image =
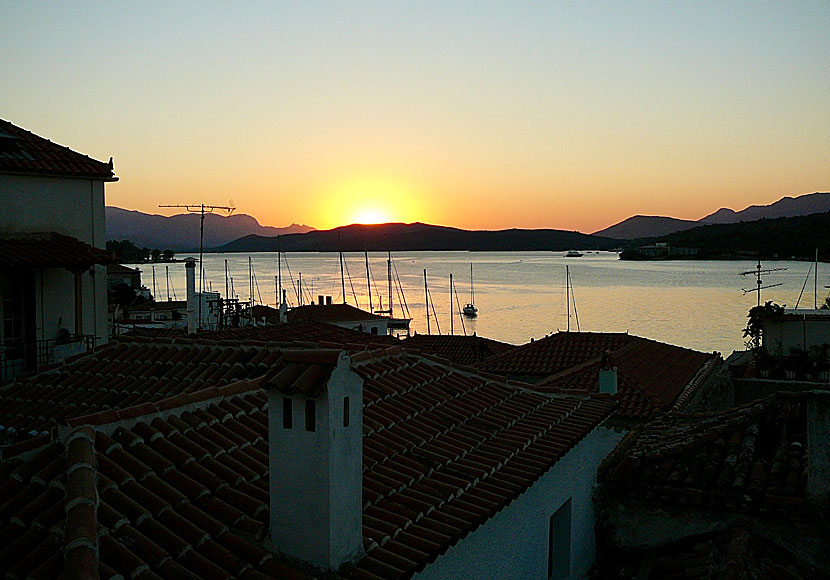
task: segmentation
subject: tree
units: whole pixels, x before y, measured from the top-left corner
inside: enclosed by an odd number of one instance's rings
[[[752,350],[756,355],[761,353],[761,333],[763,321],[772,320],[783,316],[783,307],[772,302],[772,301],[768,301],[762,306],[753,307],[749,310],[747,326],[743,330],[743,337],[749,339],[745,342],[746,348]]]
[[[165,249],[162,254],[163,254],[163,260],[166,261],[172,261],[172,260],[174,256],[174,252],[173,251],[169,249]]]
[[[162,252],[158,249],[153,249],[151,252],[151,257],[153,262],[156,262],[160,261],[161,253]]]

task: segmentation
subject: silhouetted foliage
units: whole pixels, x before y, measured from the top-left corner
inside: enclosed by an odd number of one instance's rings
[[[172,261],[175,253],[169,249],[162,251],[158,249],[151,249],[144,247],[140,248],[128,240],[123,240],[119,241],[113,240],[108,240],[106,244],[107,249],[115,252],[118,261],[122,263],[136,263],[154,261]]]

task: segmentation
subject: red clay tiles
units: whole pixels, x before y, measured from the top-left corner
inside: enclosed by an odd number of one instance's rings
[[[600,472],[602,487],[613,497],[631,497],[653,502],[762,514],[771,517],[803,517],[806,513],[805,480],[806,444],[806,401],[804,397],[779,395],[721,413],[690,415],[670,415],[656,420],[631,433],[605,463]]]
[[[455,364],[466,365],[477,365],[498,355],[517,348],[513,345],[477,336],[433,335],[416,334],[405,339],[403,343],[405,347],[418,349],[431,353],[448,360]]]
[[[69,418],[75,430],[62,425],[59,443],[49,444],[28,461],[4,460],[0,480],[0,532],[0,540],[8,538],[15,557],[0,561],[0,574],[16,566],[23,576],[46,564],[52,570],[72,565],[91,574],[89,555],[97,543],[99,575],[116,573],[133,578],[178,578],[187,570],[205,578],[295,577],[300,573],[276,561],[259,543],[268,528],[268,435],[265,387],[316,394],[322,389],[341,353],[338,349],[284,349],[275,346],[133,340],[113,343],[67,365],[3,389],[3,420],[44,427]],[[368,552],[351,574],[355,578],[405,578],[413,575],[520,495],[611,412],[615,403],[609,397],[554,397],[483,378],[396,348],[355,356],[351,368],[364,379],[364,544]],[[34,546],[45,554],[36,563],[27,558]],[[121,408],[119,400],[142,400],[133,408]],[[67,551],[66,539],[76,543]],[[67,557],[56,562],[56,552]]]
[[[107,250],[93,247],[75,238],[52,232],[33,234],[0,234],[0,268],[65,268],[75,270],[84,270],[95,264],[105,265],[114,261],[115,257],[113,253]]]
[[[483,363],[480,368],[533,382],[533,389],[543,392],[575,394],[597,392],[599,387],[598,377],[603,358],[608,351],[618,372],[618,415],[626,418],[639,419],[650,418],[661,412],[682,408],[713,373],[720,361],[719,355],[704,353],[626,334],[604,333],[573,333],[561,332],[515,349]]]
[[[111,164],[101,162],[57,144],[19,127],[7,121],[0,119],[0,172],[33,175],[62,176],[99,179],[107,181],[116,181]]]

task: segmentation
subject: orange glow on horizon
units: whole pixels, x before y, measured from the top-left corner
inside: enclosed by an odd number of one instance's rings
[[[371,176],[346,179],[333,185],[325,186],[322,197],[325,201],[318,215],[322,225],[316,227],[326,229],[352,224],[376,224],[394,222],[412,222],[418,219],[414,211],[415,206],[413,189],[401,181],[384,177]]]

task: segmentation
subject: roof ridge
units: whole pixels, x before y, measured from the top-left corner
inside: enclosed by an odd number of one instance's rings
[[[110,436],[119,427],[130,428],[148,417],[164,419],[182,412],[205,408],[214,403],[260,389],[266,375],[251,379],[244,379],[221,386],[208,387],[191,393],[180,393],[156,402],[147,402],[120,409],[108,409],[67,419],[64,425],[59,426],[58,437],[62,439],[83,426],[87,426]]]
[[[98,533],[97,512],[99,501],[97,486],[97,469],[94,445],[96,434],[94,429],[83,425],[67,434],[65,444],[65,465],[66,473],[64,539],[63,551],[65,577],[70,580],[96,577],[98,562]]]

